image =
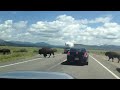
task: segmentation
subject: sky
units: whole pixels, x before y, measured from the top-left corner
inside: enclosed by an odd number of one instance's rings
[[[54,45],[64,45],[66,42],[70,42],[78,44],[93,45],[120,45],[120,11],[0,11],[0,39],[2,39],[8,41],[17,41],[34,42],[32,43],[41,42],[45,42]]]

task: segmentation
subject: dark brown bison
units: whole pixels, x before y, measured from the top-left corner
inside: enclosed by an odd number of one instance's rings
[[[54,50],[50,48],[41,48],[43,49],[39,49],[39,54],[41,55],[42,53],[45,58],[47,55],[47,54],[51,54],[48,56],[50,57],[52,53],[54,58]]]
[[[120,61],[120,53],[114,52],[108,51],[110,52],[106,52],[105,55],[109,57],[108,62],[111,58],[112,60],[113,63],[114,58],[118,58],[118,64]]]
[[[0,53],[3,53],[5,55],[6,54],[10,54],[11,53],[10,49],[0,49]]]

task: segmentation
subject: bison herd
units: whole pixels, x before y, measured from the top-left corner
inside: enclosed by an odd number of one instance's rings
[[[38,53],[41,55],[42,53],[45,58],[47,55],[48,53],[50,58],[51,54],[52,54],[54,58],[54,52],[57,52],[57,49],[53,49],[44,47],[40,49],[39,49]],[[108,51],[110,52],[105,52],[105,56],[108,56],[109,60],[108,58],[108,62],[111,58],[113,63],[114,58],[117,58],[118,60],[118,64],[120,61],[120,53],[116,52]],[[10,49],[7,49],[3,48],[5,49],[0,49],[0,53],[4,54],[3,55],[7,54],[11,54],[11,53]]]
[[[53,49],[45,47],[44,47],[40,49],[39,49],[38,53],[41,55],[42,53],[45,58],[47,55],[48,53],[50,58],[51,54],[52,54],[54,58],[54,52],[57,52],[57,49]],[[7,54],[11,54],[11,53],[10,49],[8,49],[2,48],[4,49],[0,49],[0,55],[2,52],[3,55]]]

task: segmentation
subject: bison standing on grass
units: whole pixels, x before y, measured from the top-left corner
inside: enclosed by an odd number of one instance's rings
[[[114,58],[118,58],[118,64],[120,61],[120,53],[114,52],[113,52],[109,51],[111,52],[106,52],[105,55],[109,57],[108,62],[111,58],[112,60],[113,63]]]
[[[3,53],[5,55],[6,54],[10,54],[11,53],[10,49],[0,49],[0,53]]]

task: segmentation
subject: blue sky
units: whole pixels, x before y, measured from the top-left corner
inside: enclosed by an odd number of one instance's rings
[[[53,20],[59,15],[65,14],[69,16],[69,15],[74,17],[76,19],[82,19],[86,18],[88,19],[92,19],[96,17],[99,17],[109,15],[113,15],[114,19],[115,20],[113,21],[120,22],[119,19],[120,19],[119,15],[120,17],[120,12],[118,11],[0,11],[0,20],[2,20],[2,21],[10,19],[16,21],[23,20],[27,20],[30,22],[28,23],[33,23],[39,20],[43,20],[46,21],[44,20],[51,21]]]
[[[120,33],[119,35],[120,29],[120,11],[0,11],[0,39],[16,41],[44,42],[46,42],[52,44],[59,44],[63,45],[66,42],[71,42],[83,44],[108,44],[114,44],[112,43],[113,41],[115,45],[120,45]],[[59,43],[58,41],[59,39]]]

